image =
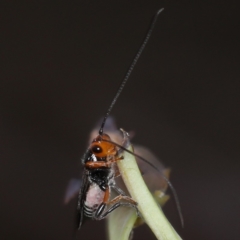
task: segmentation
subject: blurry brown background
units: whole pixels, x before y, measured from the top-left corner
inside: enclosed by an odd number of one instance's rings
[[[159,8],[165,7],[165,11],[161,14],[151,39],[112,113],[117,120],[118,127],[136,131],[135,142],[147,146],[168,166],[172,168],[171,180],[178,192],[185,220],[185,228],[181,229],[177,213],[172,200],[165,207],[166,214],[183,239],[228,239],[235,240],[239,239],[240,214],[239,173],[240,167],[239,132],[240,75],[239,68],[239,6],[230,1],[124,1],[70,1],[62,2],[44,1],[32,1],[27,4],[20,1],[1,3],[1,79],[0,98],[1,102],[0,129],[1,152],[0,183],[0,239],[22,239],[26,240],[59,239],[71,239],[75,206],[74,200],[67,206],[63,206],[63,195],[69,179],[80,175],[81,167],[79,160],[87,145],[88,135],[96,122],[105,112],[144,36],[152,17]],[[79,239],[106,239],[104,221],[97,222],[91,221],[84,226],[79,235]],[[146,226],[136,230],[134,239],[155,239]]]

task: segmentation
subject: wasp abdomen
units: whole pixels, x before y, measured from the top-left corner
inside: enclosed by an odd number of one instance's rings
[[[105,192],[96,184],[91,184],[87,193],[86,198],[84,205],[84,215],[88,217],[92,218],[94,213],[98,207],[102,202],[104,197]]]

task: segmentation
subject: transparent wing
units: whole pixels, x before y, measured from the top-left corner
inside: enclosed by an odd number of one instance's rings
[[[81,180],[79,179],[71,179],[68,184],[65,192],[64,203],[67,204],[74,198],[78,195],[80,187],[81,187]]]
[[[81,188],[79,192],[77,208],[77,228],[80,229],[83,221],[84,209],[84,201],[86,200],[86,196],[90,183],[88,180],[87,173],[86,175],[86,170],[83,171],[82,179],[82,183]]]

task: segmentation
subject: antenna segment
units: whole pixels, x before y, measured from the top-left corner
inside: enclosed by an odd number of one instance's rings
[[[154,17],[152,21],[149,29],[142,44],[139,49],[132,62],[125,76],[118,89],[116,94],[113,99],[105,115],[99,131],[99,135],[102,135],[103,133],[103,129],[105,125],[105,123],[110,113],[118,98],[122,91],[132,72],[135,66],[145,47],[149,40],[153,30],[156,22],[159,15],[164,9],[165,8],[160,8],[162,9],[158,10]]]

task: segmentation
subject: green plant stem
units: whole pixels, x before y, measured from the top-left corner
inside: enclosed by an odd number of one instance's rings
[[[138,204],[138,208],[142,216],[158,240],[179,240],[181,239],[169,222],[163,213],[160,207],[158,206],[147,187],[142,177],[137,164],[135,158],[132,154],[125,152],[124,155],[124,160],[117,162],[122,177],[125,184],[131,196]],[[132,151],[132,147],[130,145],[129,150]],[[128,229],[126,225],[124,229]],[[116,238],[111,238],[109,239],[113,240]],[[123,237],[119,239],[124,239]],[[119,234],[119,232],[117,233],[114,234]]]

